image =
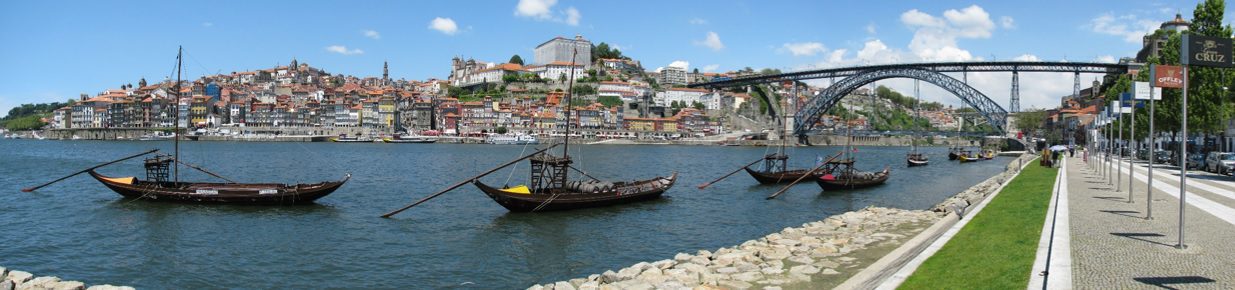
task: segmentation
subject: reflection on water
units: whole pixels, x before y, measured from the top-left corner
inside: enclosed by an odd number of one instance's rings
[[[179,204],[125,200],[88,177],[77,177],[33,193],[20,193],[18,189],[105,161],[154,147],[170,150],[170,142],[129,142],[2,140],[0,148],[0,227],[9,230],[0,240],[0,265],[90,283],[126,284],[144,288],[348,288],[362,284],[379,288],[434,287],[510,288],[580,277],[684,252],[728,246],[830,215],[873,205],[923,210],[1001,170],[1011,158],[964,164],[946,161],[946,148],[924,148],[934,161],[927,167],[904,168],[904,147],[860,148],[857,167],[873,171],[891,165],[893,174],[886,185],[868,189],[822,192],[812,181],[804,181],[773,201],[764,199],[781,186],[759,185],[743,171],[702,191],[693,187],[727,173],[768,153],[771,148],[686,146],[571,146],[576,165],[596,177],[611,180],[633,180],[679,172],[679,183],[659,200],[621,206],[562,212],[509,213],[469,184],[388,220],[377,216],[528,152],[521,146],[426,144],[263,143],[193,142],[182,144],[182,158],[238,181],[296,183],[335,180],[350,171],[353,180],[315,205],[278,207]],[[836,147],[791,148],[791,167],[808,168],[817,156],[838,152]],[[483,180],[492,184],[525,183],[528,165],[522,162],[517,168],[499,171]],[[145,176],[137,160],[101,169],[104,174]],[[185,169],[181,179],[208,181],[210,177]]]

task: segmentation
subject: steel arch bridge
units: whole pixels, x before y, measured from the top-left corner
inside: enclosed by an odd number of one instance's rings
[[[934,84],[956,95],[976,110],[993,126],[1002,133],[1005,129],[1008,112],[985,95],[967,84],[967,72],[1012,72],[1011,108],[1013,113],[1019,112],[1019,72],[1054,72],[1074,74],[1074,95],[1080,95],[1080,73],[1105,74],[1121,74],[1137,68],[1139,64],[1089,63],[1082,62],[989,61],[985,62],[947,62],[877,65],[811,70],[769,75],[752,76],[690,84],[694,88],[720,88],[827,78],[843,78],[809,100],[795,115],[794,134],[804,137],[817,122],[821,114],[828,110],[854,89],[871,82],[891,78],[913,78]],[[964,73],[964,80],[958,80],[944,74],[945,72]]]
[[[912,78],[936,85],[959,97],[968,105],[976,109],[986,120],[990,124],[1003,133],[1008,112],[982,93],[964,82],[939,72],[919,68],[901,67],[877,70],[872,70],[853,75],[833,84],[813,97],[795,113],[794,133],[802,136],[818,122],[821,115],[829,110],[854,90],[872,82],[892,78]]]

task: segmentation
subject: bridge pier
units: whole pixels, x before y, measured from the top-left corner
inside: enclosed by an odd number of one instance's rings
[[[1010,113],[1019,113],[1020,111],[1019,83],[1019,75],[1018,71],[1013,71],[1012,74],[1011,84],[1010,103]]]

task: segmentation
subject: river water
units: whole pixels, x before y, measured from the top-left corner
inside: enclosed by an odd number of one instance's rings
[[[388,220],[380,215],[517,156],[528,147],[501,145],[182,142],[182,159],[241,182],[314,182],[337,179],[350,172],[354,177],[338,191],[310,206],[272,207],[172,204],[124,199],[84,174],[29,194],[18,191],[90,166],[153,148],[170,151],[171,142],[0,140],[0,230],[0,266],[94,284],[132,285],[141,288],[482,288],[515,288],[585,276],[646,261],[669,258],[677,253],[730,246],[823,217],[869,206],[925,209],[1001,171],[1012,158],[965,164],[946,161],[946,148],[925,148],[933,162],[927,167],[905,168],[905,147],[859,147],[858,168],[874,171],[890,165],[893,173],[887,185],[863,190],[823,192],[812,182],[804,182],[774,201],[763,198],[780,187],[760,185],[743,172],[701,191],[695,187],[763,156],[770,148],[701,146],[571,145],[577,166],[604,180],[632,180],[679,172],[679,183],[660,200],[614,207],[547,213],[509,213],[469,184]],[[794,167],[809,167],[817,156],[838,152],[836,147],[790,148]],[[489,184],[520,184],[527,178],[526,161],[513,172],[508,168],[484,179]],[[100,169],[111,176],[145,176],[137,159]],[[206,176],[181,167],[182,180],[208,180]]]

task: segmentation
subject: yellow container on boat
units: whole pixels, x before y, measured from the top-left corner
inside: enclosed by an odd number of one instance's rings
[[[117,177],[113,178],[109,177],[103,177],[102,179],[112,182],[117,183],[130,185],[134,183],[135,179],[135,177]]]
[[[530,190],[527,186],[523,185],[513,187],[509,188],[501,189],[502,191],[511,193],[520,194],[530,194]]]

